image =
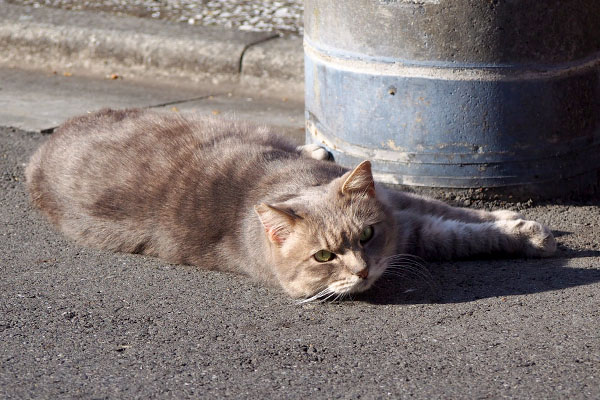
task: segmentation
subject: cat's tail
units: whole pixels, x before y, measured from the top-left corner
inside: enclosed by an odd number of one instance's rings
[[[26,184],[32,204],[43,212],[53,223],[58,224],[61,213],[61,209],[60,202],[57,201],[42,168],[42,160],[45,147],[43,144],[31,157],[25,169]]]

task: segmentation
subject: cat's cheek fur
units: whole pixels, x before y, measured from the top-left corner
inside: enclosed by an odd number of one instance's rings
[[[326,279],[326,275],[320,274],[308,274],[306,270],[306,265],[309,261],[306,260],[306,254],[299,241],[296,234],[291,234],[285,241],[280,244],[270,243],[270,256],[269,263],[272,268],[272,272],[278,283],[289,296],[296,298],[305,297],[311,295],[316,287],[323,286],[322,280]]]
[[[278,267],[278,276],[281,287],[291,296],[295,298],[306,298],[324,290],[328,287],[333,271],[332,266],[320,265],[308,265],[311,261],[306,261],[292,266],[289,264],[280,264]]]

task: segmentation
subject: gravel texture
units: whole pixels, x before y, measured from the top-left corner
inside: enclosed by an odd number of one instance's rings
[[[44,6],[74,10],[95,10],[108,12],[120,15],[126,15],[174,21],[195,25],[208,26],[219,26],[249,31],[273,31],[285,34],[303,34],[303,4],[302,0],[260,1],[234,0],[220,0],[216,1],[204,0],[68,0],[7,0],[7,3],[39,7]]]

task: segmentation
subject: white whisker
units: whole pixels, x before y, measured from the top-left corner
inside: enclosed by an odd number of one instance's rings
[[[410,254],[397,254],[385,258],[384,261],[388,264],[383,274],[385,276],[394,276],[413,281],[423,282],[428,286],[431,291],[439,291],[439,286],[437,282],[425,265],[425,261],[421,257]]]
[[[323,303],[327,301],[333,296],[336,294],[335,292],[331,291],[331,292],[328,296],[324,298],[319,301],[321,303]]]
[[[297,301],[297,305],[308,303],[320,298],[331,293],[333,293],[329,287],[325,287],[325,288],[314,295],[305,299],[299,300]]]

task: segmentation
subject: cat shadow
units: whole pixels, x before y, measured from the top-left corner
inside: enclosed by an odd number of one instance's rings
[[[558,290],[600,282],[600,268],[581,268],[570,266],[568,261],[588,257],[600,257],[600,251],[590,250],[575,250],[561,246],[555,257],[543,259],[482,259],[462,261],[428,263],[427,268],[433,277],[433,281],[407,279],[396,276],[384,276],[367,292],[354,296],[354,300],[380,305],[405,304],[459,303],[489,298],[529,294]]]

